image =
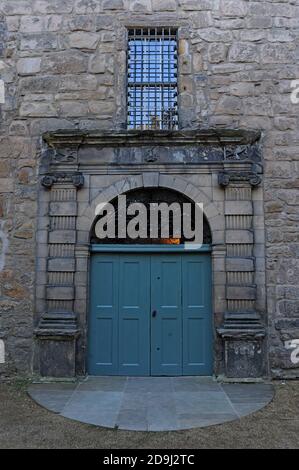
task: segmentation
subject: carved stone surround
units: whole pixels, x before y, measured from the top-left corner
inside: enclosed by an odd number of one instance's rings
[[[40,170],[41,178],[40,199],[45,211],[39,225],[47,224],[48,230],[41,230],[40,251],[46,277],[45,286],[38,285],[37,332],[38,342],[36,368],[41,375],[52,376],[73,376],[84,371],[84,360],[86,340],[77,337],[86,336],[88,303],[87,274],[85,286],[75,280],[86,273],[80,271],[79,264],[84,262],[87,271],[88,248],[78,240],[78,226],[82,226],[78,208],[80,198],[90,202],[89,175],[107,174],[107,187],[109,183],[109,175],[168,174],[184,175],[188,184],[189,175],[211,175],[218,180],[218,189],[223,188],[223,203],[224,213],[219,215],[224,219],[224,246],[214,241],[213,250],[215,260],[223,247],[224,256],[225,296],[215,324],[219,339],[218,349],[222,347],[223,364],[216,367],[216,373],[223,373],[230,377],[256,377],[265,373],[265,364],[262,341],[265,335],[264,321],[261,317],[263,306],[262,292],[257,294],[256,272],[256,254],[260,258],[263,242],[255,239],[255,235],[262,232],[262,226],[255,230],[255,209],[261,211],[262,203],[254,200],[253,193],[263,179],[258,131],[221,129],[163,132],[156,131],[100,132],[60,131],[44,134],[44,146]],[[75,307],[81,303],[80,321]],[[80,197],[81,188],[89,195]],[[217,277],[216,263],[214,273]]]

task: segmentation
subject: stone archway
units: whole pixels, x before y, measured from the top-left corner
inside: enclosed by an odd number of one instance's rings
[[[80,327],[83,334],[79,340],[79,350],[81,345],[84,352],[87,348],[87,332],[89,296],[89,289],[88,284],[89,276],[88,272],[89,268],[89,249],[90,231],[95,219],[97,205],[104,202],[110,202],[119,195],[135,190],[145,188],[162,188],[169,189],[183,195],[192,202],[199,202],[203,203],[204,214],[209,224],[213,240],[212,247],[212,303],[214,347],[214,355],[215,361],[214,370],[216,371],[217,365],[221,360],[221,351],[220,340],[216,334],[216,328],[225,309],[225,278],[223,275],[225,270],[224,217],[213,202],[204,191],[201,190],[192,183],[183,177],[153,173],[144,173],[140,175],[129,176],[118,181],[107,187],[99,194],[87,204],[81,204],[78,209],[78,217],[77,221],[78,239],[76,254],[78,262],[86,267],[86,271],[80,273],[81,279],[80,298],[75,303],[78,307],[77,311],[81,311],[78,318]],[[79,358],[79,363],[81,363],[81,368],[86,371],[85,355],[82,353]],[[218,315],[214,315],[216,311]]]
[[[208,221],[213,238],[213,245],[220,245],[224,244],[224,232],[225,224],[224,215],[220,213],[216,206],[212,201],[205,193],[192,183],[182,177],[167,175],[156,173],[143,173],[142,175],[130,176],[120,180],[104,189],[101,193],[88,204],[79,209],[77,229],[81,231],[81,242],[89,242],[89,232],[94,220],[97,206],[104,202],[110,202],[119,195],[135,189],[146,188],[165,188],[173,190],[184,195],[193,202],[199,202],[203,204],[203,211]]]

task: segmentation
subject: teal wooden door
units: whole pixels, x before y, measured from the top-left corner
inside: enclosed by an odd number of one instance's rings
[[[150,343],[149,339],[150,331],[150,317],[149,313],[150,297],[150,261],[148,256],[136,255],[120,255],[119,266],[119,310],[118,333],[118,356],[119,364],[118,371],[120,375],[150,375]]]
[[[150,331],[150,318],[149,314],[150,296],[150,265],[148,256],[141,256],[112,254],[106,255],[99,254],[92,257],[91,270],[91,312],[89,326],[89,373],[95,375],[150,375],[150,343],[149,339]]]
[[[89,373],[95,375],[212,375],[211,279],[210,256],[205,254],[175,253],[135,254],[135,253],[97,254],[92,256],[90,285],[91,291],[91,305],[89,327]]]
[[[211,310],[211,269],[210,256],[205,254],[198,255],[192,254],[187,254],[182,256],[182,307],[183,341],[183,375],[211,375],[213,372],[213,357],[212,350],[213,340]]]

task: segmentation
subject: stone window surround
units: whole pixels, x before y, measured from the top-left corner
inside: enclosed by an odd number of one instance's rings
[[[190,78],[192,83],[193,81],[191,72],[188,68],[192,62],[192,54],[190,42],[190,31],[192,30],[190,20],[185,18],[178,20],[176,15],[159,13],[159,15],[137,16],[135,18],[119,15],[116,42],[116,57],[114,70],[115,80],[116,112],[114,119],[115,126],[119,129],[127,129],[127,51],[128,29],[142,27],[169,27],[177,30],[178,52],[178,67],[177,76],[178,98],[178,123],[179,129],[189,128],[194,120],[195,112],[195,102],[187,107],[185,101],[182,107],[182,101],[187,94],[189,95],[188,91],[185,86],[185,78]],[[186,48],[188,51],[188,67],[185,64]],[[190,94],[194,95],[193,90]]]
[[[85,156],[112,146],[151,145],[153,154],[159,154],[159,146],[166,139],[170,147],[179,142],[181,146],[196,143],[200,147],[204,141],[213,151],[213,142],[220,141],[228,145],[244,142],[245,133],[218,131],[208,130],[197,133],[189,132],[173,132],[171,142],[168,133],[150,133],[146,134],[107,132],[84,135],[71,132],[52,133],[45,136],[47,143],[41,168],[42,182],[40,193],[40,204],[38,237],[36,307],[36,327],[37,345],[35,359],[35,370],[42,375],[72,376],[86,374],[86,359],[88,315],[89,236],[98,202],[112,200],[118,195],[133,189],[151,187],[164,187],[180,192],[192,200],[204,202],[204,210],[212,232],[213,316],[215,343],[215,375],[236,376],[234,361],[236,356],[254,357],[257,353],[261,357],[261,346],[265,331],[258,312],[265,313],[264,270],[261,260],[263,255],[262,192],[261,188],[253,190],[252,200],[234,204],[226,200],[227,189],[234,185],[250,191],[260,183],[260,175],[253,170],[257,166],[247,159],[240,162],[238,158],[221,162],[203,162],[193,165],[170,164],[166,166],[154,159],[138,165],[123,165],[112,169],[108,162],[86,162],[79,165],[79,147],[85,142]],[[252,214],[254,239],[252,243],[255,266],[246,268],[254,274],[254,287],[245,289],[240,286],[235,294],[227,279],[228,263],[232,266],[232,272],[238,272],[238,260],[227,256],[227,237],[228,231],[226,219],[235,213],[242,213]],[[49,257],[49,245],[52,229],[48,230],[51,217],[63,216],[65,210],[71,208],[76,219],[73,242],[73,267],[65,268],[73,273],[73,288],[67,290],[58,286],[53,286],[49,280],[49,266],[56,261]],[[240,315],[229,313],[227,305],[230,298],[242,296],[251,300],[256,290],[255,311]],[[46,311],[46,295],[50,301],[60,296],[74,303],[68,315],[49,315]],[[59,204],[50,198],[54,188],[66,188],[76,195],[73,201]],[[208,174],[212,182],[212,198],[194,183],[194,173],[200,181]],[[91,179],[105,176],[105,187],[96,197],[92,197]],[[64,355],[67,360],[61,366],[53,358]],[[266,373],[266,363],[259,366],[259,376]],[[245,375],[258,375],[253,367],[253,372],[247,370]],[[229,228],[229,236],[241,236]],[[253,135],[248,132],[248,139],[252,142]],[[60,272],[62,268],[52,268]]]

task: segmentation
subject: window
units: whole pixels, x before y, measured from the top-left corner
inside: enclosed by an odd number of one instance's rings
[[[177,32],[174,28],[165,27],[161,28],[136,28],[128,30],[128,129],[152,129],[169,130],[178,128],[177,101]]]

